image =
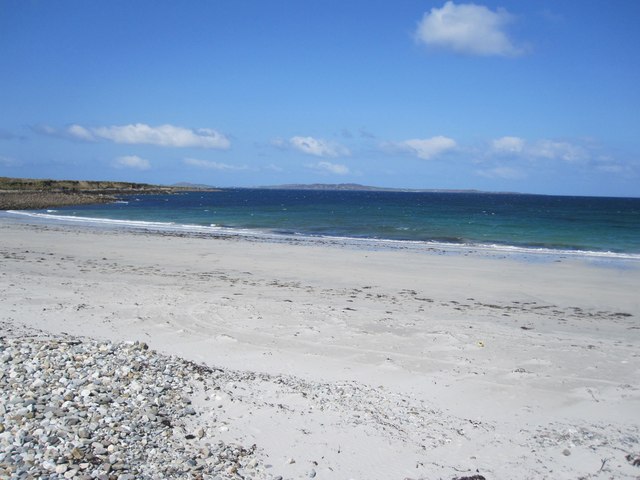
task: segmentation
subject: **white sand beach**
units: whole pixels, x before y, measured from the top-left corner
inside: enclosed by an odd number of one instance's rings
[[[209,391],[194,391],[194,428],[204,428],[202,442],[219,440],[256,447],[255,478],[382,479],[449,479],[481,475],[488,479],[640,479],[640,468],[629,461],[640,453],[640,262],[613,262],[575,257],[539,258],[440,251],[375,250],[335,244],[258,241],[234,237],[223,239],[57,225],[32,225],[2,217],[0,221],[0,325],[5,335],[67,335],[115,341],[144,341],[151,349],[229,372],[231,380]]]

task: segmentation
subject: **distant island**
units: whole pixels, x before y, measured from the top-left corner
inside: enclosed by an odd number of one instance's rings
[[[63,206],[110,203],[117,200],[120,195],[145,194],[170,194],[193,191],[219,191],[223,188],[202,184],[182,182],[169,185],[158,185],[141,183],[110,181],[67,180],[35,179],[0,177],[0,210],[21,209],[40,209]],[[471,189],[417,189],[378,187],[351,183],[333,184],[315,183],[313,184],[290,184],[250,187],[235,187],[275,190],[338,191],[402,192],[463,193],[484,193],[505,194],[514,192],[487,192]]]
[[[104,181],[55,180],[47,179],[33,179],[0,177],[0,210],[21,209],[38,209],[65,206],[110,203],[118,199],[118,195],[145,194],[169,194],[194,190],[194,187],[180,186],[165,186],[126,182]],[[214,190],[211,186],[207,190]]]
[[[203,184],[198,184],[186,182],[179,182],[170,185],[170,187],[177,188],[181,190],[196,191],[202,191],[200,190],[209,191],[217,191],[221,190],[221,188],[209,185]]]
[[[255,187],[261,189],[284,190],[303,190],[326,191],[367,191],[390,192],[412,192],[421,193],[425,192],[436,193],[490,193],[479,190],[471,189],[423,189],[395,188],[368,186],[352,183],[334,184],[290,184]],[[512,192],[489,192],[492,193],[514,193]]]

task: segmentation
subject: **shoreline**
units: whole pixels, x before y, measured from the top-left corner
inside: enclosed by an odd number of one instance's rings
[[[386,239],[297,234],[213,226],[144,221],[138,221],[57,215],[52,211],[44,213],[21,210],[0,211],[0,221],[5,217],[11,221],[56,226],[85,228],[137,232],[160,235],[172,235],[192,237],[208,236],[215,239],[230,238],[239,238],[249,241],[272,243],[294,243],[342,246],[346,248],[377,250],[411,250],[416,252],[461,255],[478,255],[519,258],[525,261],[553,261],[569,258],[584,259],[597,262],[610,262],[633,267],[640,264],[640,254],[604,251],[573,250],[493,244],[462,244],[431,241]]]
[[[171,194],[179,192],[202,191],[216,191],[216,189],[195,189],[188,187],[152,185],[148,184],[112,181],[89,181],[67,180],[35,179],[0,177],[0,211],[13,210],[30,210],[60,207],[102,204],[114,202],[123,195]]]
[[[481,474],[487,478],[636,478],[640,470],[624,457],[640,453],[640,425],[635,416],[640,402],[640,325],[640,304],[635,291],[640,281],[639,268],[615,268],[573,257],[557,262],[522,261],[518,256],[457,255],[401,249],[375,250],[313,243],[252,241],[242,237],[178,236],[74,226],[33,224],[1,217],[0,222],[0,321],[19,332],[41,331],[113,341],[145,341],[152,350],[227,371],[244,372],[216,395],[192,400],[207,412],[225,411],[215,418],[226,423],[214,431],[217,440],[244,445],[257,444],[256,455],[266,477],[307,478],[312,468],[318,478],[445,479]]]
[[[5,191],[0,191],[0,211],[13,210],[32,210],[67,206],[101,204],[108,203],[115,201],[117,197],[111,194],[99,193],[65,192],[19,191],[21,192]]]

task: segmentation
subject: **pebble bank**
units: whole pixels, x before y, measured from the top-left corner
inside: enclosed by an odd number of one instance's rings
[[[277,478],[263,473],[254,454],[256,448],[218,442],[213,444],[203,442],[204,431],[189,420],[197,414],[190,399],[205,368],[177,358],[164,356],[152,351],[143,343],[115,343],[73,339],[1,338],[0,343],[0,478],[83,479],[118,480],[173,478],[214,479]]]

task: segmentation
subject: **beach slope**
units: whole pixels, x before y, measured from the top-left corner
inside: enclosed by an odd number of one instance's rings
[[[640,299],[640,265],[576,257],[521,257],[456,250],[418,251],[357,249],[353,245],[260,241],[243,237],[217,238],[21,222],[0,218],[0,317],[6,349],[31,349],[36,342],[55,342],[41,351],[78,348],[80,356],[102,358],[109,349],[133,361],[180,363],[182,397],[176,399],[175,420],[165,435],[196,453],[208,444],[218,462],[224,450],[210,445],[238,445],[235,462],[210,464],[222,478],[259,478],[450,479],[481,475],[487,479],[596,478],[636,479],[640,468],[632,464],[640,451]],[[11,394],[4,391],[2,442],[18,434],[15,417],[9,417]],[[114,387],[134,377],[142,388],[132,398],[152,392],[135,370],[112,380]],[[92,380],[97,393],[77,387],[78,404],[110,391]],[[93,443],[73,430],[68,441],[85,454]],[[48,377],[31,390],[63,388]],[[64,468],[84,472],[71,456]],[[196,464],[184,467],[186,472],[208,461],[198,453]],[[60,348],[62,340],[85,345]],[[5,452],[4,466],[13,458]]]

